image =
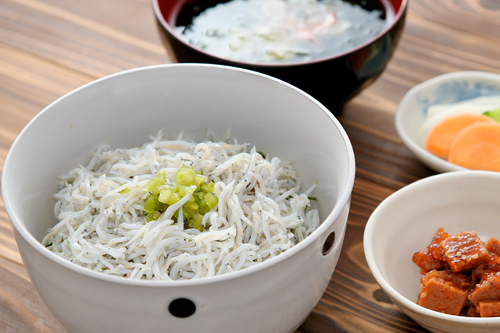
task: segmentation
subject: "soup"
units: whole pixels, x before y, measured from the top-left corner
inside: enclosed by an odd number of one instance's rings
[[[211,54],[236,61],[255,63],[284,63],[305,62],[341,54],[370,41],[387,27],[394,17],[394,11],[390,5],[377,1],[362,1],[358,3],[339,0],[231,0],[210,6],[205,2],[198,1],[184,5],[179,14],[175,29],[181,38]]]

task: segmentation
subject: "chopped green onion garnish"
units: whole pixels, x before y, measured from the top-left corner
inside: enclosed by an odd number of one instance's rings
[[[166,184],[166,176],[164,172],[160,172],[157,176],[152,179],[145,185],[144,190],[150,192],[144,204],[144,210],[148,213],[146,217],[147,222],[158,219],[161,214],[171,205],[176,203],[187,195],[191,195],[188,201],[182,206],[184,223],[186,228],[194,228],[203,231],[203,226],[201,223],[204,215],[217,206],[218,202],[218,198],[214,193],[214,182],[206,183],[208,178],[196,172],[191,168],[183,167],[176,172],[174,179],[176,184]],[[176,211],[173,216],[178,219],[178,211]]]

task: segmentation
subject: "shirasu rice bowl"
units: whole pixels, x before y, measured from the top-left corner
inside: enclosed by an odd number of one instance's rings
[[[283,162],[277,157],[267,158],[248,143],[240,144],[235,140],[196,143],[183,140],[181,135],[177,140],[163,140],[161,133],[141,148],[115,149],[103,144],[95,151],[88,165],[75,168],[61,178],[60,191],[54,196],[57,200],[53,211],[60,222],[48,231],[42,242],[48,249],[76,264],[101,273],[135,279],[159,280],[163,281],[198,278],[225,274],[251,266],[284,252],[302,240],[317,228],[320,222],[317,210],[311,207],[310,195],[316,184],[300,194],[301,181],[291,162]],[[189,211],[187,205],[197,194],[204,195],[201,191],[189,190],[169,205],[160,203],[161,209],[146,210],[148,199],[154,196],[151,185],[158,179],[162,179],[157,192],[180,187],[175,183],[180,170],[192,170],[203,179],[202,184],[213,184],[208,194],[218,198],[203,211],[196,228],[186,222]]]

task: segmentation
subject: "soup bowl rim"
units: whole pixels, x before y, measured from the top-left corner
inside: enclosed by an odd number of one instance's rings
[[[378,41],[390,31],[401,19],[405,15],[408,5],[408,0],[401,0],[401,4],[399,10],[395,14],[391,22],[378,34],[366,42],[355,47],[347,51],[329,56],[307,61],[301,61],[282,63],[278,62],[274,63],[262,62],[238,61],[216,55],[216,54],[208,52],[186,41],[173,29],[171,25],[163,15],[160,9],[159,2],[165,0],[152,0],[153,10],[157,19],[160,23],[162,28],[166,30],[171,36],[188,48],[201,54],[235,66],[240,65],[256,68],[276,68],[274,67],[283,68],[318,64],[342,58],[351,54],[355,53],[364,48]],[[173,0],[178,2],[185,1],[183,0]]]

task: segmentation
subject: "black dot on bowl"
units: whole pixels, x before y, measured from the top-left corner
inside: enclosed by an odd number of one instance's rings
[[[327,255],[331,250],[334,244],[335,240],[335,232],[333,232],[329,234],[325,241],[324,246],[323,244],[323,249],[322,251],[323,255]]]
[[[181,318],[185,318],[189,317],[194,314],[196,310],[196,306],[193,301],[190,300],[185,298],[179,298],[174,300],[169,304],[168,309],[171,314],[176,317]]]
[[[385,303],[393,304],[392,300],[387,295],[383,290],[379,289],[372,294],[377,301]]]

